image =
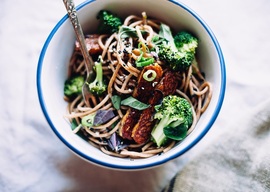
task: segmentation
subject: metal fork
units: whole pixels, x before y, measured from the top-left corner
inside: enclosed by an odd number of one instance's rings
[[[94,76],[95,75],[93,70],[94,64],[94,62],[87,49],[84,35],[82,29],[81,25],[78,19],[76,9],[73,0],[63,0],[63,2],[65,6],[70,20],[76,35],[77,41],[78,41],[81,48],[81,51],[85,62],[84,62],[87,74],[86,77],[86,79],[82,88],[82,95],[85,102],[87,106],[90,106],[89,101],[90,96],[91,98],[92,93],[90,93],[88,85],[88,83]]]

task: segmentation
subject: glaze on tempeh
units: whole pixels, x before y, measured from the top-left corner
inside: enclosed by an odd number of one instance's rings
[[[151,97],[149,101],[150,107],[144,110],[143,111],[138,122],[134,127],[132,133],[132,137],[136,143],[141,144],[145,143],[150,139],[150,135],[155,123],[155,121],[153,117],[155,111],[154,106],[158,104],[163,97],[169,95],[173,94],[176,90],[179,81],[176,73],[168,71],[165,74],[161,81],[159,82],[155,88],[154,94],[152,98]]]
[[[138,84],[134,91],[132,96],[140,101],[144,103],[147,103],[152,96],[155,89],[155,85],[159,82],[162,76],[163,72],[161,67],[157,64],[153,65],[145,66],[141,73],[138,80]],[[120,128],[119,132],[120,136],[124,138],[124,139],[133,140],[132,135],[132,131],[134,127],[137,123],[140,117],[141,113],[141,111],[131,108],[129,108],[127,112],[122,119]],[[154,70],[157,74],[155,79],[153,80],[155,81],[148,81],[143,78],[143,74],[148,70]]]

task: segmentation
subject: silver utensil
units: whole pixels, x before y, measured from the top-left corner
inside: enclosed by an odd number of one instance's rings
[[[77,12],[73,0],[63,0],[63,2],[65,6],[70,20],[76,35],[77,40],[81,48],[81,51],[83,56],[86,69],[87,73],[86,79],[82,88],[82,92],[83,98],[87,106],[89,106],[89,99],[91,96],[92,95],[89,90],[88,83],[92,78],[93,80],[94,72],[93,70],[94,62],[91,56],[90,56],[86,46],[85,37],[83,33],[82,28],[77,16]]]

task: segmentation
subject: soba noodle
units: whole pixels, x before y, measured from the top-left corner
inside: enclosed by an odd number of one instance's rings
[[[82,132],[90,144],[99,149],[106,154],[119,157],[146,158],[166,152],[172,148],[177,142],[173,141],[162,147],[157,147],[152,141],[142,144],[131,143],[122,149],[116,152],[111,150],[108,146],[108,140],[114,133],[118,133],[120,125],[120,120],[125,114],[127,110],[127,106],[123,106],[118,110],[115,109],[110,98],[115,94],[124,95],[131,95],[136,86],[137,79],[140,74],[141,70],[137,68],[132,64],[132,60],[136,60],[140,54],[140,50],[136,47],[134,47],[135,43],[133,38],[129,38],[124,40],[119,37],[119,34],[115,33],[111,35],[100,35],[98,38],[98,44],[103,50],[101,54],[103,61],[103,73],[109,80],[107,89],[107,93],[102,96],[91,96],[90,106],[87,106],[81,95],[73,99],[65,98],[68,103],[67,112],[65,116],[70,122],[75,121],[79,126],[74,129],[74,133]],[[212,94],[212,88],[210,83],[205,79],[195,62],[187,71],[180,73],[181,81],[177,89],[175,94],[187,99],[192,106],[193,114],[193,122],[191,126],[188,130],[188,135],[193,130],[198,120],[209,104]],[[138,41],[141,42],[142,49],[147,49],[152,47],[152,37],[159,32],[160,21],[158,21],[146,18],[145,12],[142,17],[131,15],[126,18],[124,22],[125,26],[135,27],[138,37]],[[115,110],[117,115],[104,125],[96,126],[89,128],[81,125],[81,120],[84,116],[95,113],[98,109],[111,110]],[[80,51],[74,51],[69,64],[69,77],[76,73],[77,74],[85,75],[86,71],[84,65],[84,61]],[[130,53],[128,59],[123,52],[123,49]],[[157,62],[161,67],[165,66],[163,62],[159,60]],[[142,34],[142,30],[147,31],[147,36]]]

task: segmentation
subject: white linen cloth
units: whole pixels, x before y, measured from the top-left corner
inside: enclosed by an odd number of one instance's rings
[[[270,108],[270,98],[269,100],[258,106],[250,113],[230,124],[230,128],[224,130],[216,136],[213,142],[205,147],[204,152],[199,155],[195,158],[178,173],[171,181],[164,191],[185,192],[194,192],[198,191],[203,192],[213,192],[218,191],[227,192],[257,192],[270,191]]]
[[[191,177],[198,172],[197,177],[204,177],[209,182],[214,175],[203,174],[202,169],[203,164],[195,164],[201,156],[204,161],[215,162],[220,156],[212,155],[218,153],[219,147],[222,143],[227,145],[228,152],[227,160],[233,160],[235,151],[240,150],[242,155],[251,145],[252,150],[247,152],[252,160],[248,165],[254,170],[259,163],[266,156],[257,154],[270,154],[265,152],[256,150],[254,141],[263,142],[269,141],[269,127],[265,127],[265,133],[261,138],[251,134],[244,139],[238,131],[244,132],[259,124],[260,118],[253,123],[251,114],[257,113],[257,106],[263,104],[270,96],[269,57],[270,44],[269,40],[270,28],[270,1],[264,0],[249,0],[245,1],[237,0],[218,1],[212,0],[205,1],[201,0],[181,0],[199,14],[213,30],[223,50],[227,71],[227,85],[226,94],[222,109],[214,125],[207,135],[193,148],[182,156],[157,168],[142,171],[130,172],[125,172],[106,169],[86,162],[75,155],[55,136],[46,121],[39,106],[36,88],[36,68],[41,49],[49,33],[66,12],[61,0],[48,0],[44,1],[32,0],[1,0],[0,35],[0,120],[1,124],[0,151],[0,191],[44,191],[128,191],[161,191],[179,171],[186,177],[182,185],[188,185]],[[230,180],[230,175],[219,174],[217,178],[225,180],[229,187],[232,183],[235,191],[241,191],[242,187],[247,187],[242,175],[234,174],[241,170],[229,163],[223,164],[217,162],[211,171],[215,168],[218,173],[228,170],[239,183]],[[255,178],[248,174],[244,178],[255,185],[257,180],[268,182],[268,188],[254,188],[263,191],[269,191],[269,165],[266,160],[261,178]],[[201,184],[199,179],[193,179],[193,191],[200,191]],[[210,188],[222,191],[218,182],[213,181]],[[244,120],[239,121],[240,117],[250,122],[247,130],[241,126]],[[246,159],[238,157],[237,162],[245,164]],[[269,109],[267,114],[261,110],[259,114],[265,114],[269,121]],[[78,5],[83,0],[78,0],[74,2]],[[218,136],[219,144],[215,143]],[[249,166],[239,166],[242,169]],[[192,168],[192,172],[186,172]],[[223,133],[230,133],[219,136]],[[264,150],[264,147],[257,150]],[[239,123],[239,128],[235,125]]]

